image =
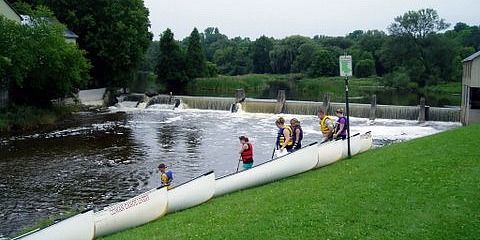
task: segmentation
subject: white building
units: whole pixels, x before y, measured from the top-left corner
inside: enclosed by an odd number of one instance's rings
[[[480,51],[475,53],[463,60],[463,67],[462,90],[461,121],[463,125],[466,125],[476,123],[480,123]]]

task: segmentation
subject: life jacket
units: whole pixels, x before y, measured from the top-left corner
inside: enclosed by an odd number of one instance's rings
[[[289,130],[290,134],[290,140],[287,144],[287,146],[293,146],[293,142],[291,137],[292,135],[292,131],[291,127],[287,125],[282,128],[279,128],[277,135],[277,144],[278,146],[283,145],[283,144],[285,141],[285,137],[283,133],[283,131],[286,127]]]
[[[292,142],[294,143],[296,142],[301,143],[301,142],[303,138],[303,128],[302,130],[301,126],[297,125],[298,126],[293,127],[292,132]],[[299,129],[300,131],[300,133],[298,141],[297,142],[296,135],[296,130]]]
[[[343,132],[338,133],[338,132],[340,129],[340,124],[337,124],[335,131],[339,135],[344,136],[346,135],[347,127],[347,118],[345,116],[341,116],[337,121],[337,123],[340,123],[340,119],[342,119],[342,117],[345,121],[344,127],[342,131]]]
[[[163,173],[162,174],[161,178],[162,178],[162,184],[168,188],[169,190],[171,187],[171,183],[173,179],[173,172],[170,170],[168,170]],[[163,181],[164,176],[166,176],[167,180],[166,184],[164,181],[163,183]]]
[[[325,116],[320,122],[320,126],[322,133],[328,133],[330,129],[328,127],[326,123],[327,119],[328,120],[332,121],[330,117],[329,116]]]
[[[243,162],[245,163],[249,163],[253,161],[253,145],[251,143],[247,143],[248,147],[248,148],[241,152],[241,157]]]

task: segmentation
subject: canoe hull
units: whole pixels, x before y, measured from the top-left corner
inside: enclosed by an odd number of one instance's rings
[[[315,144],[303,148],[284,156],[264,163],[247,170],[216,179],[215,196],[220,196],[225,194],[263,184],[281,179],[307,171],[315,167],[318,161],[318,152],[317,145]]]
[[[94,215],[92,210],[87,212],[76,215],[72,217],[59,222],[45,228],[33,231],[24,235],[18,237],[13,239],[32,240],[63,240],[67,239],[76,240],[90,240],[94,238]]]
[[[95,237],[103,236],[129,228],[141,225],[159,218],[163,216],[166,212],[167,206],[167,189],[165,187],[158,189],[154,189],[122,202],[106,207],[105,209],[94,214],[95,222]]]
[[[200,204],[205,202],[212,198],[215,192],[215,175],[212,171],[188,182],[179,186],[175,187],[168,191],[168,198],[167,213],[170,213],[183,210]]]
[[[343,150],[343,145],[342,141],[332,141],[324,143],[318,145],[318,162],[315,168],[319,168],[328,165],[337,161],[341,159],[342,158]]]

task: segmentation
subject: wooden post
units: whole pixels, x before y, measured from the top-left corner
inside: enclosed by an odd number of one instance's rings
[[[375,120],[376,118],[377,101],[377,98],[375,93],[372,97],[370,110],[369,119],[371,120]]]
[[[330,98],[329,94],[324,94],[322,106],[322,108],[325,113],[325,115],[328,115],[328,113],[330,106]]]
[[[285,105],[286,99],[285,90],[279,90],[278,93],[277,98],[277,102],[275,106],[275,109],[274,114],[278,114],[283,112],[284,108],[284,103]]]
[[[418,122],[420,123],[424,123],[426,120],[426,113],[425,98],[423,97],[422,96],[420,100],[419,113]]]
[[[244,101],[245,99],[245,92],[243,88],[241,89],[236,89],[235,92],[235,103],[240,103]]]

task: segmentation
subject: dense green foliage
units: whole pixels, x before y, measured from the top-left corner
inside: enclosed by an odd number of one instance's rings
[[[89,78],[88,73],[90,66],[86,59],[84,58],[85,52],[80,50],[73,44],[66,42],[63,35],[65,27],[59,23],[47,21],[46,16],[38,15],[32,15],[32,20],[30,26],[21,25],[6,19],[0,15],[0,28],[2,33],[0,36],[0,56],[2,69],[0,73],[1,83],[8,85],[11,103],[19,105],[32,105],[42,107],[47,107],[51,105],[51,100],[68,96],[78,88],[85,85]]]
[[[187,81],[186,70],[184,56],[183,52],[178,43],[174,41],[174,36],[170,29],[166,29],[163,33],[160,39],[159,46],[159,55],[156,66],[155,73],[157,74],[158,80],[166,85],[167,89],[176,93],[183,93],[183,87]]]
[[[203,205],[164,217],[156,221],[137,228],[121,232],[101,239],[163,239],[166,235],[170,239],[359,239],[475,239],[480,233],[480,213],[478,209],[478,200],[480,196],[480,186],[478,179],[480,168],[478,161],[480,153],[473,143],[480,133],[480,125],[474,125],[423,138],[375,149],[323,168],[311,171],[270,184],[234,193],[213,199]]]
[[[117,86],[124,87],[131,80],[132,76],[137,70],[150,43],[152,37],[148,30],[149,25],[148,10],[144,5],[142,0],[108,0],[86,1],[52,0],[13,0],[14,3],[27,3],[33,6],[43,5],[49,7],[54,13],[56,18],[79,36],[78,41],[79,47],[87,52],[87,57],[91,62],[93,67],[90,73],[94,82],[89,84],[92,86],[108,86],[113,87]]]

